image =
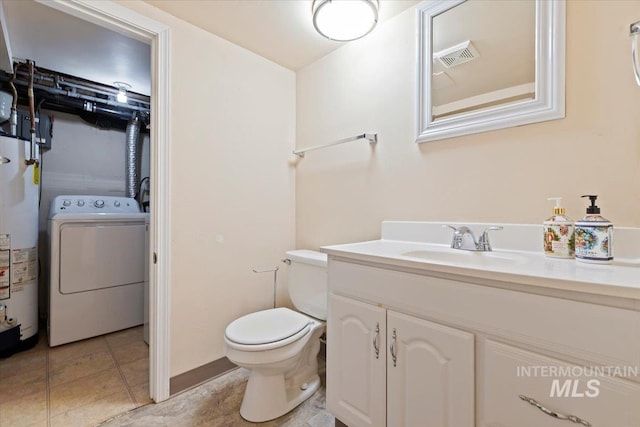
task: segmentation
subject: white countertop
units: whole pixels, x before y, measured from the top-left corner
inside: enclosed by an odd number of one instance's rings
[[[615,230],[616,244],[621,243],[618,252],[614,246],[614,260],[612,264],[595,264],[579,262],[573,259],[558,259],[545,256],[542,251],[542,227],[534,225],[496,224],[471,224],[471,228],[480,230],[489,225],[502,225],[506,229],[492,236],[493,251],[488,253],[457,250],[449,247],[450,232],[441,228],[442,223],[400,222],[384,222],[381,240],[321,247],[321,251],[329,255],[388,266],[440,273],[548,288],[617,297],[640,299],[640,255],[640,239],[640,229],[624,228]],[[537,245],[541,246],[539,251],[533,250]]]

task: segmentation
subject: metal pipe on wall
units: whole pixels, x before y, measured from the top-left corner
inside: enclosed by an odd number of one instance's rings
[[[30,151],[29,159],[24,160],[26,165],[32,165],[38,162],[35,157],[36,137],[36,127],[35,104],[35,98],[33,85],[34,65],[32,61],[27,61],[27,64],[29,75],[28,97],[29,101],[30,125]]]
[[[13,64],[13,73],[9,81],[9,84],[12,90],[13,97],[10,116],[10,131],[12,136],[15,136],[17,133],[17,113],[18,93],[14,83],[15,81],[19,64],[15,61]]]
[[[149,108],[127,104],[121,104],[116,102],[78,93],[74,93],[66,90],[53,88],[46,86],[34,83],[33,88],[55,95],[61,95],[70,98],[80,99],[112,106],[116,106],[122,109],[144,112],[149,112]],[[27,85],[25,82],[19,81],[14,82],[21,86]]]
[[[129,120],[131,116],[131,112],[123,111],[102,107],[93,102],[85,101],[75,98],[63,97],[57,97],[45,98],[43,106],[46,108],[52,109],[56,106],[60,106],[69,108],[69,111],[62,111],[72,114],[77,114],[77,111],[80,110],[93,113],[97,113],[112,116],[125,121]]]
[[[112,107],[118,110],[133,110],[146,114],[150,114],[150,102],[149,97],[131,92],[127,95],[131,102],[121,103],[115,100],[116,93],[114,88],[89,81],[76,80],[69,76],[53,74],[53,72],[44,72],[36,69],[34,63],[29,60],[23,63],[15,62],[13,75],[0,72],[0,81],[7,82],[14,91],[16,85],[30,87],[51,94],[60,95],[72,98],[77,98]],[[27,67],[27,72],[19,70]],[[79,94],[78,90],[86,92]],[[98,94],[106,96],[101,98]],[[13,93],[17,95],[17,90]]]
[[[34,77],[36,81],[48,82],[52,84],[52,88],[59,88],[63,86],[89,91],[91,92],[115,97],[117,94],[117,90],[110,86],[83,80],[80,82],[67,76],[68,77],[63,77],[50,74],[45,74],[36,70]],[[149,97],[132,92],[127,92],[127,97],[137,103],[145,105],[150,105]],[[27,76],[27,74],[23,72],[18,72],[17,75]]]

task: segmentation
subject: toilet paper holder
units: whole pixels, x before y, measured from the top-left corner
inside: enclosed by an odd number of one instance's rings
[[[255,269],[252,269],[253,272],[258,274],[263,273],[273,272],[273,308],[276,308],[276,303],[277,281],[277,273],[279,269],[278,265],[273,267],[268,269],[259,270]]]

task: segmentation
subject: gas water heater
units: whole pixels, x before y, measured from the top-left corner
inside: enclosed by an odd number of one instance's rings
[[[0,358],[34,346],[38,339],[38,260],[37,255],[38,231],[39,169],[38,164],[26,159],[32,159],[33,153],[29,141],[11,136],[0,136]],[[36,145],[35,159],[39,158]]]

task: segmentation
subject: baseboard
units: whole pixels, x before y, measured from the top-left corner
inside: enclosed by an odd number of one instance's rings
[[[170,396],[174,395],[194,387],[237,368],[227,357],[223,357],[207,364],[170,378]]]
[[[237,368],[237,365],[233,364],[228,358],[224,357],[194,369],[170,378],[170,396],[177,394],[201,384]],[[326,359],[326,343],[321,343],[319,357]]]

